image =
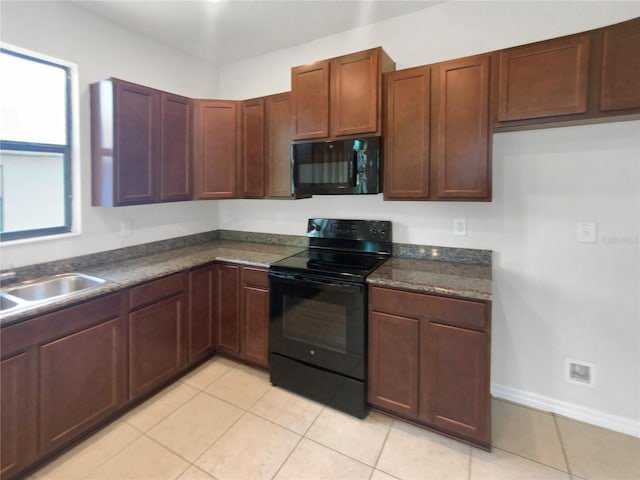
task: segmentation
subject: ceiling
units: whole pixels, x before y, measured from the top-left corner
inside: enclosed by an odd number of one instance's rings
[[[73,3],[129,29],[136,31],[159,42],[216,65],[223,65],[311,41],[316,39],[426,8],[443,1],[401,0],[172,0],[167,1],[149,0],[77,0]]]

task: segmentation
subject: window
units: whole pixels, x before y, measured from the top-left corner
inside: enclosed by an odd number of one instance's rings
[[[71,231],[71,82],[69,67],[5,49],[0,49],[0,151],[0,239],[4,241],[58,234]]]

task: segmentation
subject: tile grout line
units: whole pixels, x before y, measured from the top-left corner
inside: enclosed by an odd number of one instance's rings
[[[554,421],[554,424],[558,437],[565,462],[568,475],[571,480],[574,476],[572,472],[571,467],[563,438],[560,429],[557,419],[557,415],[555,413],[551,413]]]
[[[373,466],[374,470],[376,469],[385,447],[388,439],[390,435],[391,430],[395,424],[395,420],[390,417],[389,417],[391,420],[389,424],[389,427],[386,434],[381,447],[380,450],[377,455]]]

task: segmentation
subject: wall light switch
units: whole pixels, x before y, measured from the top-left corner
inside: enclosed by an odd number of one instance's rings
[[[584,243],[596,243],[597,237],[596,226],[596,222],[577,222],[576,240],[579,242]]]
[[[464,218],[454,218],[453,221],[453,235],[458,236],[466,236],[467,233],[466,228],[466,219]]]

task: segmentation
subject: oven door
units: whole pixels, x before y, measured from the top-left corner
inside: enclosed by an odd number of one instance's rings
[[[303,274],[295,274],[270,271],[270,313],[269,348],[270,352],[313,365],[357,379],[364,380],[366,369],[366,284],[349,282]]]

